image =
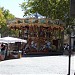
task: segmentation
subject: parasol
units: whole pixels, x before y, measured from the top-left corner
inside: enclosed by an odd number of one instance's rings
[[[9,43],[22,42],[27,43],[27,40],[22,39],[13,37],[2,37],[4,38],[0,38],[0,42],[5,43]]]

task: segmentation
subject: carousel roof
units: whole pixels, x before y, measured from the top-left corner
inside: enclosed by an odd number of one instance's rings
[[[48,27],[52,29],[54,28],[63,30],[64,26],[64,23],[60,20],[59,19],[53,20],[49,18],[45,18],[45,16],[43,16],[36,12],[37,13],[32,14],[28,16],[25,17],[27,18],[16,18],[10,21],[8,21],[7,26],[12,29],[16,29],[14,28],[19,29],[27,27],[31,27],[33,26],[36,27],[34,26],[38,27],[42,26],[43,27]]]
[[[37,12],[35,13],[24,17],[27,18],[38,18],[38,19],[42,18],[46,18],[47,17],[43,16]]]

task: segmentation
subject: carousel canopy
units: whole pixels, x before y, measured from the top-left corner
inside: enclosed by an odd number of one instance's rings
[[[33,28],[37,27],[35,28],[40,27],[43,26],[41,27],[46,27],[47,28],[48,27],[50,29],[57,29],[58,30],[59,29],[64,30],[64,26],[65,24],[59,19],[51,20],[53,19],[47,18],[44,16],[43,16],[37,12],[35,13],[30,15],[25,17],[26,18],[16,18],[12,20],[7,22],[7,26],[12,29],[16,29],[14,30],[19,29],[23,29],[31,27],[35,27]]]
[[[46,18],[47,17],[43,16],[37,12],[28,16],[25,16],[25,18],[38,18],[38,19],[42,18]]]

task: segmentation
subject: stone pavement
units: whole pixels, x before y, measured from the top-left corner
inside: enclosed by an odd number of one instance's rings
[[[4,74],[7,75],[5,74],[10,75],[14,75],[18,74],[22,75],[20,74],[26,75],[30,75],[28,74],[33,75],[67,75],[68,71],[68,56],[64,56],[60,55],[62,56],[42,56],[38,57],[40,56],[33,57],[35,56],[31,57],[23,57],[19,59],[14,59],[2,61],[0,63],[0,74],[2,75]],[[75,69],[75,63],[74,65],[75,61],[75,56],[72,56],[71,59],[71,75],[74,75]]]

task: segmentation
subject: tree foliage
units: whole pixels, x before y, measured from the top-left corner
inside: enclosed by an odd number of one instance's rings
[[[62,14],[63,14],[69,10],[68,8],[69,2],[69,0],[28,0],[28,2],[23,2],[21,5],[21,7],[25,12],[27,14],[37,12],[37,11],[41,14],[48,17],[48,16],[52,18],[53,17],[54,18],[58,18],[57,14],[58,15],[59,12],[59,15]],[[62,17],[62,16],[58,16],[60,17]],[[65,11],[64,12],[64,10],[65,10]],[[27,13],[27,12],[28,12],[29,13]]]
[[[6,10],[2,7],[0,7],[0,32],[2,36],[6,36],[11,34],[12,33],[10,29],[10,32],[7,26],[7,20],[11,20],[11,19],[15,18],[15,16],[11,14],[9,10]]]
[[[0,8],[0,25],[4,24],[6,21],[3,14],[2,10]]]
[[[22,9],[24,12],[24,16],[27,16],[25,15],[37,12],[43,15],[44,16],[48,17],[46,18],[56,19],[60,19],[64,21],[65,22],[66,20],[66,24],[69,24],[68,20],[69,20],[71,24],[73,19],[69,17],[70,4],[70,0],[27,0],[29,1],[25,1],[21,4],[20,5]]]

